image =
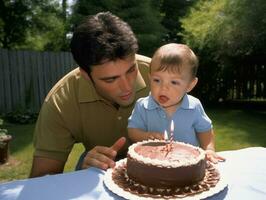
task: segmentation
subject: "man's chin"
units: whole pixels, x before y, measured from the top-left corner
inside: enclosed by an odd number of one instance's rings
[[[133,98],[131,98],[127,100],[122,100],[120,98],[118,102],[117,102],[120,106],[125,107],[131,105],[134,101],[135,98],[131,97]]]

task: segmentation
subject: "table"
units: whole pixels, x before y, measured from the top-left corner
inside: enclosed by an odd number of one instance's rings
[[[0,184],[0,200],[59,200],[63,199],[76,200],[89,200],[96,199],[109,200],[116,199],[121,200],[122,198],[112,193],[104,186],[103,179],[105,172],[95,168],[91,168],[89,169],[56,175],[50,175],[42,177],[15,181]],[[218,152],[219,154],[225,157],[226,161],[218,164],[217,166],[228,182],[228,186],[221,192],[211,197],[207,198],[207,200],[254,200],[266,200],[266,148],[260,147],[252,147],[239,150]]]

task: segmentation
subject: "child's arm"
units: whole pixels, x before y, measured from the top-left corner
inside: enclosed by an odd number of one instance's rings
[[[161,139],[162,141],[163,137],[163,134],[158,132],[147,132],[140,129],[134,128],[128,128],[128,135],[132,142],[137,142],[150,139]]]
[[[214,133],[213,129],[210,130],[205,132],[197,133],[201,148],[205,150],[207,159],[208,160],[214,163],[217,163],[219,161],[223,161],[226,159],[216,154],[215,149],[215,140]]]

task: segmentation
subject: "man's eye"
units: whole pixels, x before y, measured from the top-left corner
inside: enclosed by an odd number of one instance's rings
[[[108,79],[103,80],[107,83],[111,83],[115,81],[115,78],[111,78],[109,79]]]
[[[136,66],[132,67],[127,71],[127,73],[131,73],[135,71],[136,70]]]

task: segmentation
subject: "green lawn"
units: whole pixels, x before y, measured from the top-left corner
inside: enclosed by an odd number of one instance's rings
[[[206,110],[211,119],[212,119],[216,136],[216,147],[217,151],[233,150],[247,147],[258,146],[266,147],[266,111],[241,110],[212,109]]]
[[[211,119],[212,119],[216,136],[216,147],[218,151],[231,150],[254,146],[261,146],[266,147],[266,112],[259,111],[243,110],[210,109],[206,110]],[[32,155],[33,150],[32,143],[32,135],[35,124],[25,125],[6,124],[6,128],[8,128],[10,134],[12,134],[13,138],[10,145],[10,151],[11,155],[8,163],[0,166],[0,182],[3,182],[27,178],[31,167]],[[71,171],[73,170],[79,156],[83,149],[82,145],[76,144],[69,158],[65,168],[65,172]]]
[[[32,159],[33,150],[33,146],[32,142],[33,132],[35,124],[22,125],[14,124],[6,124],[5,129],[6,127],[13,138],[10,144],[10,153],[9,162],[3,165],[0,165],[0,183],[3,182],[27,178],[30,172]],[[66,172],[74,170],[75,166],[80,154],[85,150],[81,144],[76,144],[73,150],[70,155],[65,167],[64,171]]]

